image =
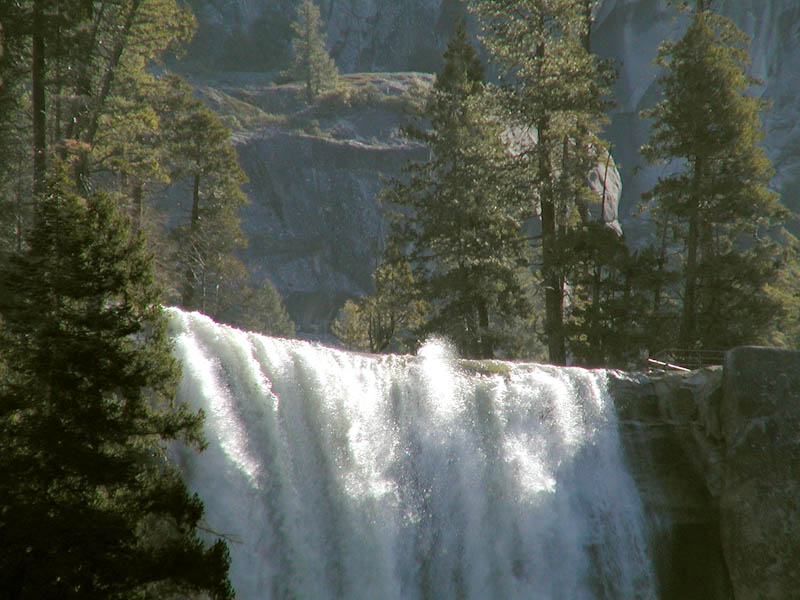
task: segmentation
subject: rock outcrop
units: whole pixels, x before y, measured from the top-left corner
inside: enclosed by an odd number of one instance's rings
[[[780,350],[747,347],[731,350],[726,359],[721,418],[721,429],[725,445],[722,486],[719,502],[719,515],[722,545],[737,600],[774,600],[795,597],[800,593],[800,353]]]
[[[609,384],[618,410],[623,443],[652,528],[661,600],[751,600],[776,600],[794,597],[800,587],[800,459],[800,353],[749,347],[729,351],[724,367],[714,367],[685,374],[673,373],[656,375],[612,373]]]
[[[422,158],[420,147],[342,140],[276,130],[236,135],[236,146],[242,167],[250,178],[247,188],[250,204],[243,209],[242,227],[249,240],[245,261],[256,280],[267,276],[281,291],[297,327],[308,337],[324,335],[328,324],[349,296],[372,293],[371,275],[382,253],[384,218],[376,199],[382,177],[399,176],[407,161]]]

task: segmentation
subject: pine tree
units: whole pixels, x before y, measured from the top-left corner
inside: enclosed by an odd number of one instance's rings
[[[313,101],[319,93],[336,85],[338,81],[338,70],[333,60],[329,55],[325,47],[325,35],[322,31],[322,24],[319,8],[310,0],[303,0],[298,7],[296,21],[291,25],[295,35],[292,41],[292,45],[294,56],[294,62],[289,72],[292,76],[305,83],[306,97],[309,102]]]
[[[222,540],[207,548],[196,535],[203,509],[198,497],[189,495],[175,467],[166,460],[166,441],[180,439],[199,448],[202,416],[175,402],[178,370],[170,354],[158,291],[153,284],[152,258],[144,249],[141,235],[132,235],[114,202],[101,193],[85,199],[74,192],[64,176],[47,184],[26,249],[0,268],[0,287],[7,291],[0,301],[0,352],[6,369],[0,389],[0,533],[0,586],[6,599],[172,597],[178,594],[205,593],[218,599],[234,597],[227,577],[228,549]]]
[[[235,252],[246,244],[237,212],[247,199],[241,187],[247,179],[238,164],[236,152],[230,142],[230,132],[213,112],[192,96],[191,89],[178,78],[171,78],[167,106],[162,114],[163,128],[170,133],[166,144],[170,151],[167,167],[174,182],[188,183],[190,190],[190,208],[187,222],[172,231],[179,247],[175,268],[175,276],[181,280],[181,305],[190,310],[200,310],[218,319],[234,304],[241,300],[241,293],[247,284],[246,270]]]
[[[517,138],[515,152],[517,159],[514,171],[517,189],[529,189],[538,208],[541,227],[541,271],[545,295],[545,329],[550,361],[557,364],[566,364],[564,320],[565,277],[562,266],[570,259],[557,251],[562,246],[558,239],[576,223],[584,205],[596,200],[586,187],[586,174],[605,153],[604,144],[597,136],[610,103],[606,94],[614,75],[609,67],[586,49],[587,21],[585,0],[475,0],[474,6],[486,31],[485,42],[488,50],[501,66],[504,83],[492,94],[511,125],[511,138]],[[531,141],[524,142],[525,133]]]
[[[529,303],[521,285],[520,272],[530,261],[528,245],[522,230],[522,221],[526,214],[523,196],[507,185],[505,174],[509,156],[501,139],[501,129],[497,120],[488,117],[483,103],[483,70],[475,50],[468,41],[462,23],[448,46],[443,69],[437,76],[431,98],[423,115],[430,123],[430,129],[408,128],[405,133],[412,139],[427,144],[431,154],[429,162],[409,165],[407,182],[396,181],[384,191],[384,201],[403,209],[394,212],[388,250],[412,265],[421,298],[430,304],[431,310],[422,333],[438,333],[448,336],[465,356],[492,357],[503,345],[503,324],[529,311]]]
[[[378,266],[373,274],[375,293],[361,298],[357,302],[347,300],[332,324],[331,331],[348,349],[377,353],[391,350],[412,351],[418,346],[418,340],[415,334],[424,324],[429,308],[429,304],[421,298],[421,292],[415,284],[410,264],[400,256],[391,256]]]
[[[132,196],[132,204],[141,206],[141,192],[147,183],[164,181],[164,173],[158,164],[159,154],[154,148],[160,135],[153,109],[152,89],[157,79],[145,69],[159,60],[164,53],[189,40],[194,22],[191,13],[173,0],[126,0],[112,3],[81,0],[0,0],[4,51],[0,59],[0,129],[4,140],[15,139],[26,146],[24,156],[33,157],[33,167],[19,168],[16,152],[3,167],[16,174],[32,171],[32,178],[13,177],[13,196],[28,196],[31,189],[41,191],[48,161],[56,156],[73,164],[75,177],[85,189],[95,189],[100,181],[106,189],[117,186],[123,196]]]
[[[745,93],[755,82],[744,70],[748,63],[745,35],[728,20],[703,9],[701,2],[682,40],[662,44],[657,61],[666,72],[659,78],[665,98],[644,115],[653,120],[653,133],[642,153],[653,162],[667,161],[676,167],[674,173],[660,180],[647,196],[673,225],[681,251],[681,319],[677,342],[684,348],[724,349],[738,344],[763,342],[780,319],[784,308],[774,291],[794,242],[781,230],[788,214],[768,185],[773,170],[759,143],[763,136],[759,113],[765,103]]]
[[[244,299],[241,303],[236,314],[232,315],[224,314],[223,319],[234,326],[249,330],[253,330],[266,335],[289,338],[295,337],[295,326],[287,311],[279,292],[269,279],[265,278],[260,286],[254,290],[246,290]]]

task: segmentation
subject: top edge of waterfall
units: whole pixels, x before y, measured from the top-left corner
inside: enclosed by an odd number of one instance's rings
[[[258,337],[273,339],[300,346],[322,349],[333,352],[362,357],[375,360],[393,359],[410,360],[427,360],[419,351],[415,354],[409,353],[373,353],[349,349],[314,341],[297,338],[290,338],[270,335],[218,322],[208,315],[199,311],[189,311],[175,306],[165,306],[164,311],[168,318],[172,329],[185,327],[178,321],[196,320],[222,329]],[[638,373],[600,367],[593,368],[570,365],[556,365],[545,362],[496,358],[486,359],[464,358],[453,355],[440,357],[463,370],[479,376],[509,376],[511,368],[537,367],[538,368],[596,372],[605,374],[609,373],[635,375]],[[434,336],[433,340],[441,340],[445,339]],[[421,349],[431,341],[427,339]]]

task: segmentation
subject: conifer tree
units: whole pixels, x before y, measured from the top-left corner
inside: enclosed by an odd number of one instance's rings
[[[0,536],[0,586],[6,599],[170,597],[204,593],[220,599],[234,596],[227,577],[228,549],[222,540],[207,548],[196,535],[203,508],[198,498],[189,495],[175,467],[167,462],[165,442],[178,439],[201,448],[200,428],[202,416],[175,402],[178,370],[170,354],[158,291],[153,284],[152,258],[144,249],[142,235],[133,235],[113,201],[99,193],[86,200],[74,192],[64,176],[47,184],[26,249],[0,268],[0,285],[7,293],[0,300],[0,351],[6,369],[0,389]]]
[[[608,65],[589,52],[586,47],[587,21],[585,0],[474,0],[473,5],[486,31],[485,42],[490,53],[502,69],[503,83],[492,95],[515,131],[529,131],[533,143],[517,144],[514,174],[517,188],[529,190],[538,208],[541,227],[541,272],[545,296],[545,331],[550,361],[557,364],[566,364],[566,349],[564,325],[564,301],[565,279],[562,266],[569,258],[558,251],[563,246],[558,239],[576,223],[582,206],[594,200],[586,186],[586,174],[605,152],[604,145],[597,135],[610,103],[606,94],[614,75]]]
[[[291,25],[295,35],[292,41],[292,47],[294,55],[294,61],[289,74],[305,84],[306,97],[309,102],[313,101],[319,93],[336,85],[338,81],[338,70],[333,60],[328,53],[325,46],[325,35],[322,31],[322,23],[319,9],[312,0],[302,0],[297,10],[297,20]]]
[[[429,162],[409,165],[407,182],[396,181],[384,191],[384,200],[401,208],[393,216],[388,259],[393,254],[411,263],[421,298],[430,304],[430,313],[421,333],[438,333],[448,336],[465,356],[492,357],[503,345],[503,324],[529,311],[529,302],[520,282],[520,270],[529,264],[528,245],[522,230],[522,222],[527,213],[523,196],[507,185],[505,174],[509,156],[502,141],[500,123],[488,116],[483,103],[483,69],[462,24],[448,45],[443,69],[437,76],[431,98],[423,115],[430,123],[430,129],[410,127],[405,131],[410,138],[427,144],[431,154]]]
[[[164,129],[169,132],[167,143],[169,149],[168,168],[174,182],[188,183],[190,197],[188,221],[172,231],[178,245],[175,276],[181,279],[181,305],[190,310],[200,310],[216,318],[220,317],[236,301],[247,281],[245,269],[235,252],[247,243],[236,212],[247,199],[241,188],[246,178],[238,164],[236,152],[230,142],[230,132],[210,109],[192,96],[191,89],[178,78],[171,78],[168,105],[162,117]]]
[[[654,120],[650,142],[642,151],[653,162],[667,161],[676,168],[673,174],[661,179],[646,197],[673,223],[680,251],[681,315],[677,341],[682,348],[724,349],[739,344],[763,342],[780,319],[784,308],[776,293],[781,269],[793,247],[793,240],[781,230],[788,213],[768,186],[773,170],[759,143],[763,136],[759,113],[766,103],[745,93],[756,81],[744,72],[748,62],[746,36],[727,19],[705,10],[700,2],[683,39],[662,44],[656,61],[665,71],[660,80],[665,98],[644,115]]]
[[[244,299],[240,304],[238,314],[233,315],[223,314],[224,320],[234,326],[272,336],[291,338],[295,337],[295,326],[287,311],[279,292],[269,279],[265,278],[260,286],[254,290],[246,289]]]
[[[347,300],[332,324],[331,331],[348,349],[377,353],[392,350],[413,351],[418,344],[416,333],[423,327],[430,305],[422,299],[420,288],[415,284],[410,264],[403,257],[389,254],[373,273],[375,293],[361,298],[357,302]]]

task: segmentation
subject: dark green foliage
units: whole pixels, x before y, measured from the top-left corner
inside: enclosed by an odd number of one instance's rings
[[[564,273],[569,283],[565,313],[565,333],[568,349],[574,364],[592,367],[637,367],[641,360],[640,352],[644,349],[656,350],[663,347],[663,342],[658,341],[674,328],[676,321],[675,309],[660,298],[659,293],[671,283],[670,274],[660,267],[658,256],[650,249],[631,254],[624,239],[598,222],[590,222],[567,232],[561,240],[564,247],[558,250],[572,257]]]
[[[678,344],[684,347],[723,349],[736,345],[766,341],[779,326],[787,311],[785,281],[780,272],[793,261],[794,240],[782,230],[788,214],[775,193],[767,188],[773,170],[759,143],[763,136],[759,113],[765,103],[745,93],[755,81],[744,73],[748,58],[745,48],[747,38],[729,20],[701,10],[694,13],[692,22],[681,41],[662,44],[657,61],[666,71],[660,80],[665,99],[644,115],[654,120],[650,142],[642,151],[651,162],[670,161],[679,169],[661,180],[646,196],[662,213],[671,227],[680,255],[675,267],[681,274],[681,312]]]
[[[400,256],[389,254],[386,260],[378,267],[373,275],[376,292],[372,295],[363,297],[356,302],[348,299],[331,326],[331,331],[348,349],[373,352],[396,351],[413,351],[418,345],[419,341],[414,333],[420,330],[425,321],[430,306],[421,298],[421,292],[415,284],[410,264]]]
[[[511,138],[527,130],[535,140],[516,144],[516,159],[510,171],[517,190],[529,190],[531,204],[538,204],[541,229],[541,275],[545,298],[545,332],[550,362],[564,365],[567,359],[564,325],[565,266],[571,258],[558,251],[564,246],[559,239],[574,226],[588,203],[600,199],[592,197],[586,185],[586,174],[605,153],[604,144],[597,136],[610,103],[607,92],[615,74],[608,63],[600,60],[587,50],[586,35],[589,24],[585,17],[585,3],[574,0],[476,0],[472,3],[486,31],[484,40],[488,50],[501,69],[502,84],[491,93],[500,112],[511,126]]]
[[[529,264],[528,245],[522,230],[522,222],[528,211],[522,196],[507,186],[506,167],[510,157],[501,141],[501,129],[496,120],[489,118],[481,102],[483,90],[482,67],[462,25],[449,44],[445,56],[445,66],[437,78],[431,98],[422,115],[430,122],[430,129],[409,128],[405,131],[410,138],[427,144],[432,152],[429,162],[409,165],[407,182],[396,181],[384,191],[384,200],[399,209],[393,214],[388,259],[393,255],[412,264],[415,284],[432,309],[421,333],[438,333],[449,337],[464,356],[489,358],[504,346],[503,324],[529,310],[528,299],[521,286],[520,271]]]
[[[295,336],[295,327],[285,307],[282,299],[277,289],[268,279],[264,279],[260,287],[254,290],[245,290],[245,298],[241,302],[238,313],[230,316],[223,315],[225,321],[230,323],[234,326],[272,336],[291,338]]]
[[[170,154],[165,162],[174,182],[183,183],[189,199],[187,221],[172,231],[178,247],[173,276],[181,281],[180,304],[190,310],[200,310],[217,318],[241,300],[241,293],[248,283],[245,269],[235,252],[246,244],[236,211],[247,200],[241,188],[246,178],[238,164],[236,152],[229,140],[230,132],[212,111],[192,96],[190,88],[178,78],[170,77],[167,103],[162,118]]]
[[[152,257],[145,251],[142,236],[131,234],[126,220],[108,197],[98,193],[86,200],[72,191],[63,177],[48,183],[28,239],[28,249],[0,267],[0,287],[6,292],[0,299],[0,353],[6,370],[0,389],[0,584],[4,598],[102,598],[165,597],[204,592],[217,599],[234,597],[227,578],[228,558],[226,545],[220,541],[208,548],[197,538],[197,526],[203,511],[200,500],[188,494],[174,466],[167,462],[165,442],[178,439],[199,447],[202,416],[174,401],[178,370],[170,354],[158,291],[153,282]]]

